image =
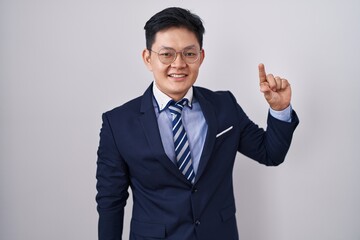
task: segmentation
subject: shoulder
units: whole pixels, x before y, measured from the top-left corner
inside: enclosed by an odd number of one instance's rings
[[[117,107],[104,113],[104,115],[114,116],[118,116],[122,115],[123,117],[126,116],[130,118],[136,116],[138,116],[141,112],[146,111],[153,108],[152,97],[153,96],[152,89],[152,83],[145,91],[143,95],[137,97]]]
[[[135,98],[123,104],[105,112],[104,115],[105,115],[110,118],[119,117],[123,118],[126,116],[131,116],[138,115],[140,111],[139,108],[140,110],[142,96]]]

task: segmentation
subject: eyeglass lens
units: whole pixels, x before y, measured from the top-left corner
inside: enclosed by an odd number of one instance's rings
[[[162,48],[158,53],[159,59],[162,63],[166,64],[170,64],[174,62],[176,59],[178,53],[181,53],[184,61],[187,63],[193,63],[197,61],[199,57],[200,53],[196,48],[187,48],[180,52],[176,52],[174,49],[170,48]]]

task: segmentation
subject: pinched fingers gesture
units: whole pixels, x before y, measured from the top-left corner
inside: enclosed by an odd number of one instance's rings
[[[290,105],[291,97],[291,87],[288,81],[284,78],[279,77],[272,74],[266,74],[265,67],[263,64],[259,64],[258,69],[259,67],[260,90],[263,93],[266,100],[272,109],[280,111],[286,108]]]

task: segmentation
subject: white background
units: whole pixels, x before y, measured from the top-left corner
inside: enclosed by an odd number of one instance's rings
[[[0,239],[5,240],[97,240],[97,217],[95,198],[95,185],[96,157],[102,113],[142,94],[152,80],[152,76],[142,63],[141,56],[145,43],[143,26],[152,15],[168,6],[183,6],[200,15],[205,25],[204,47],[206,55],[197,84],[215,90],[230,89],[248,115],[261,126],[266,127],[267,104],[259,91],[257,65],[262,61],[269,72],[288,78],[293,88],[292,104],[301,119],[285,163],[276,168],[263,166],[241,155],[237,157],[234,174],[238,224],[241,240],[360,240],[360,165],[359,161],[360,85],[359,68],[360,60],[360,0],[326,0],[283,1],[253,0],[249,1],[169,0],[137,1],[101,0],[0,0]],[[124,236],[128,236],[131,205],[130,197],[126,210]]]

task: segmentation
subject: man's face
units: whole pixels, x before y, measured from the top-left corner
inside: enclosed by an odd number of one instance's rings
[[[204,51],[200,49],[198,41],[194,33],[184,28],[173,27],[169,29],[158,32],[155,37],[155,41],[151,48],[152,52],[146,49],[143,52],[143,58],[146,65],[151,72],[152,70],[155,80],[156,86],[164,93],[176,101],[182,99],[189,89],[196,82],[200,67],[204,58]],[[199,59],[193,63],[186,63],[183,58],[182,54],[178,53],[175,61],[169,64],[165,64],[160,61],[157,53],[162,49],[167,48],[173,49],[177,52],[179,52],[190,47],[195,48],[197,52],[201,51]]]

